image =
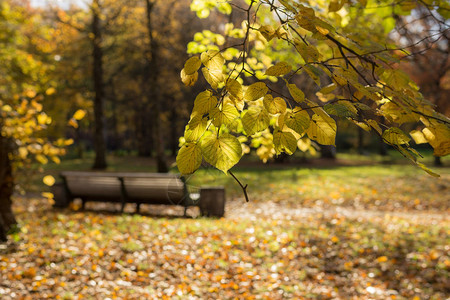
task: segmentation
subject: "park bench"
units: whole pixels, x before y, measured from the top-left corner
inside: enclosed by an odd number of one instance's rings
[[[123,212],[126,203],[136,203],[137,207],[136,209],[138,213],[142,204],[173,205],[180,205],[185,208],[184,212],[185,216],[188,206],[198,206],[202,215],[220,217],[224,216],[225,192],[223,188],[201,188],[199,191],[189,192],[184,178],[176,174],[160,173],[94,172],[67,171],[60,174],[62,182],[54,185],[52,191],[54,195],[56,207],[67,207],[71,201],[77,198],[81,199],[83,209],[87,201],[108,202],[121,203],[121,211]]]

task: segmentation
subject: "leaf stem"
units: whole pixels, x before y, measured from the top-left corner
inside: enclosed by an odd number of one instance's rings
[[[246,202],[249,202],[248,193],[247,195],[247,190],[246,190],[248,186],[246,183],[245,187],[234,174],[230,171],[228,171],[230,174],[240,186],[242,188]]]

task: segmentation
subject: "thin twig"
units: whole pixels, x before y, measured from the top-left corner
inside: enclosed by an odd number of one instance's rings
[[[228,171],[230,174],[240,186],[242,189],[247,203],[248,201],[249,203],[248,193],[247,195],[247,190],[246,190],[248,186],[246,183],[245,187],[234,174],[230,171]]]

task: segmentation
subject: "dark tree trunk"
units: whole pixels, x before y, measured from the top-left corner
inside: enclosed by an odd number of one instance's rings
[[[93,76],[95,96],[94,101],[94,128],[94,141],[95,159],[93,169],[106,169],[107,166],[106,161],[106,149],[104,119],[104,94],[103,71],[103,65],[102,37],[100,21],[99,0],[94,0],[92,7],[92,32],[93,36],[92,40],[93,44]]]
[[[171,129],[171,153],[174,158],[177,154],[179,141],[178,143],[179,136],[178,135],[178,131],[177,112],[175,104],[171,109],[171,115],[170,119]]]
[[[321,158],[330,159],[334,160],[335,158],[336,160],[336,147],[331,145],[320,145]]]
[[[442,166],[443,164],[441,159],[442,158],[438,156],[434,156],[434,165],[437,166]]]
[[[388,154],[387,150],[387,146],[385,142],[383,141],[382,137],[379,137],[379,154],[383,156],[387,156]]]
[[[359,154],[363,154],[364,140],[364,132],[362,128],[359,127],[357,128],[358,132],[357,149],[357,150]]]
[[[143,106],[141,106],[138,113],[139,115],[139,122],[137,136],[138,134],[138,155],[142,157],[151,157],[152,155],[153,139],[152,135],[153,123],[155,123],[151,120],[154,116],[152,114],[150,105],[148,101],[145,101]],[[149,99],[144,99],[147,100]]]
[[[11,197],[13,193],[14,185],[14,180],[12,171],[12,167],[9,155],[11,151],[11,141],[4,137],[0,136],[0,241],[5,241],[7,238],[7,233],[13,226],[17,224],[15,217],[12,210],[12,202]]]
[[[155,3],[154,1],[146,0],[146,22],[149,41],[148,49],[146,54],[147,66],[145,74],[147,91],[144,95],[152,102],[151,113],[150,118],[151,116],[153,131],[153,143],[155,148],[157,164],[157,171],[161,173],[168,172],[168,168],[166,158],[164,151],[165,149],[161,121],[161,104],[160,93],[158,92],[157,81],[157,77],[159,73],[158,66],[158,44],[153,36],[152,19],[152,13]]]

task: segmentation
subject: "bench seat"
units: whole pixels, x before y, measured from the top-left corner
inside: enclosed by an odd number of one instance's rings
[[[92,201],[122,203],[121,209],[122,213],[126,203],[136,203],[138,213],[141,204],[182,205],[185,209],[185,215],[188,206],[199,206],[203,214],[208,212],[208,207],[200,205],[199,193],[189,193],[184,178],[177,174],[163,173],[144,173],[122,172],[94,172],[66,171],[61,173],[62,183],[54,188],[55,200],[55,206],[64,207],[77,198],[82,199],[82,207],[84,208],[86,202]],[[213,208],[217,211],[217,205]],[[224,198],[223,203],[218,205],[224,205]]]

